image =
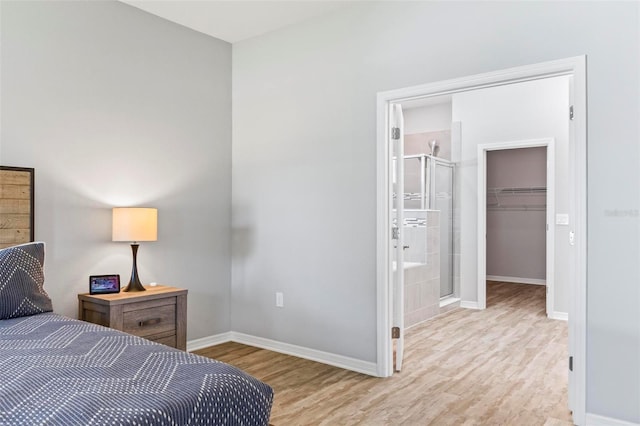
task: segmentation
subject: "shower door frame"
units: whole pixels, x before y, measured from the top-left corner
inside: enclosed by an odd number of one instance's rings
[[[587,103],[586,84],[586,55],[573,57],[454,79],[377,93],[377,185],[377,272],[376,276],[377,298],[377,373],[381,378],[393,375],[393,358],[391,333],[389,271],[389,222],[390,218],[388,189],[391,176],[391,159],[388,152],[388,109],[390,104],[484,88],[493,87],[565,75],[570,75],[570,103],[574,108],[574,114],[569,126],[569,141],[570,217],[573,225],[570,230],[574,238],[571,245],[569,283],[571,303],[569,309],[569,337],[568,341],[569,355],[573,357],[573,369],[569,374],[569,406],[573,413],[573,419],[576,424],[584,424],[586,413],[586,264],[587,211],[586,142],[587,137],[586,120]]]
[[[452,161],[427,154],[412,154],[404,156],[404,161],[414,159],[419,160],[420,166],[420,186],[421,196],[419,209],[411,208],[404,210],[435,210],[435,201],[437,196],[435,191],[436,183],[435,174],[437,165],[447,167],[451,169],[451,193],[452,197],[450,210],[451,220],[447,224],[451,247],[453,251],[453,218],[455,206],[455,198],[453,195],[455,191],[455,165]],[[444,254],[449,257],[448,264],[451,292],[443,296],[442,294],[442,281],[440,284],[440,300],[452,297],[459,298],[459,290],[455,283],[455,268],[451,253]],[[438,225],[442,228],[442,216]],[[440,256],[444,256],[441,251]]]
[[[435,207],[435,203],[437,195],[435,190],[436,184],[436,167],[439,165],[443,167],[447,167],[451,169],[451,196],[450,219],[446,225],[448,228],[448,234],[450,241],[450,249],[452,252],[443,254],[441,251],[440,256],[447,256],[449,259],[448,264],[451,293],[442,296],[442,281],[440,284],[440,300],[453,297],[458,298],[459,296],[457,287],[455,283],[455,267],[453,258],[454,246],[454,240],[453,236],[454,230],[454,221],[455,198],[453,195],[455,192],[455,175],[456,169],[455,164],[451,161],[429,155],[425,157],[425,166],[430,162],[432,165],[429,187],[429,207]],[[439,222],[441,228],[443,225],[442,215],[440,215]],[[441,273],[440,278],[442,280],[442,275]]]

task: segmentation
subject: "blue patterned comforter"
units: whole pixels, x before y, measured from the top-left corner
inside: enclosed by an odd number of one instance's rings
[[[0,321],[0,425],[268,425],[273,394],[270,387],[236,368],[220,362],[183,352],[114,330],[50,313]]]

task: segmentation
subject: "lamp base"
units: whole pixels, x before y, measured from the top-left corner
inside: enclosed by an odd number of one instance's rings
[[[146,291],[146,290],[140,281],[138,276],[137,269],[137,252],[140,245],[136,243],[131,244],[133,257],[133,263],[131,277],[128,286],[122,291],[127,292],[133,292]]]
[[[129,282],[128,286],[121,291],[126,292],[137,292],[146,291],[146,290],[143,285],[139,282]]]

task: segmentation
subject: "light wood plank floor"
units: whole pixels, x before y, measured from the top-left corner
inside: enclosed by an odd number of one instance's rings
[[[403,371],[385,379],[375,378],[310,361],[234,343],[227,343],[195,352],[242,368],[272,386],[276,393],[270,422],[275,426],[296,425],[539,425],[551,426],[571,425],[571,416],[567,408],[567,322],[546,319],[545,313],[545,286],[496,283],[488,282],[487,309],[483,311],[456,309],[409,329],[406,334],[406,351]]]

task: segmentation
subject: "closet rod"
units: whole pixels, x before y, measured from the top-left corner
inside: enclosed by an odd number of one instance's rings
[[[523,205],[521,206],[487,206],[487,211],[546,211],[546,205],[542,205],[530,206]]]
[[[510,195],[533,194],[544,194],[548,191],[546,187],[495,187],[493,188],[487,188],[487,193]]]

